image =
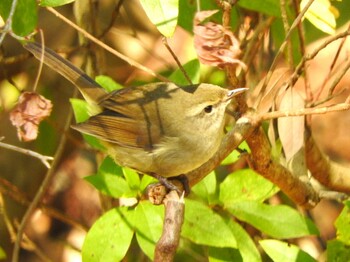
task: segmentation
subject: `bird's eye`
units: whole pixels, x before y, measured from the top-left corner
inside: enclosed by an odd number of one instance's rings
[[[205,113],[211,113],[213,109],[213,106],[211,105],[209,105],[205,107],[204,110]]]

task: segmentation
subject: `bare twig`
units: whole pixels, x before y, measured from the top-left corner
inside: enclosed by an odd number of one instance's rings
[[[183,223],[184,219],[184,213],[185,207],[184,200],[184,196],[179,197],[176,191],[172,191],[166,196],[165,203],[165,216],[164,218],[162,235],[156,245],[155,251],[154,262],[168,262],[173,261],[180,239],[181,227]]]
[[[29,206],[31,204],[31,200],[21,191],[15,186],[6,180],[0,177],[0,193],[1,193],[9,197],[13,200],[25,206]],[[44,213],[62,222],[72,226],[73,227],[86,231],[88,230],[87,226],[86,226],[71,218],[64,214],[58,210],[46,205],[42,203],[38,206],[42,211]],[[13,237],[13,241],[15,241],[16,237]]]
[[[314,1],[315,0],[309,0],[308,2],[303,9],[296,18],[290,28],[285,37],[284,41],[281,45],[275,56],[273,61],[270,67],[267,75],[263,84],[262,91],[264,94],[267,84],[269,81],[275,68],[278,63],[280,56],[284,50],[287,44],[292,32],[298,25],[304,16],[308,9]]]
[[[8,17],[4,26],[2,30],[2,33],[0,37],[0,46],[1,46],[4,39],[7,33],[11,32],[12,25],[12,21],[17,5],[18,0],[13,0],[12,3],[10,11]]]
[[[70,109],[67,118],[64,128],[64,131],[57,148],[51,168],[47,171],[46,175],[38,191],[25,213],[18,229],[17,236],[14,246],[12,260],[13,262],[17,262],[19,257],[19,253],[20,245],[23,236],[24,230],[28,222],[30,217],[39,204],[49,185],[54,174],[54,172],[59,162],[58,161],[63,153],[64,148],[67,138],[65,134],[68,129],[69,129],[72,117],[72,109]],[[77,94],[77,90],[75,90],[75,97]]]
[[[261,114],[259,118],[260,121],[262,121],[283,117],[287,117],[304,116],[309,115],[324,114],[332,112],[345,111],[350,109],[350,104],[348,103],[340,103],[338,104],[325,107],[315,108],[303,108],[294,110],[286,111],[276,111],[268,113]]]
[[[90,34],[89,33],[78,26],[62,15],[54,9],[50,7],[47,7],[47,10],[54,14],[62,20],[82,34],[87,38],[93,42],[99,45],[106,50],[116,56],[120,58],[131,65],[163,81],[168,82],[169,82],[169,80],[163,76],[146,67],[132,59],[126,56],[107,45]]]
[[[182,65],[178,59],[176,55],[171,48],[168,43],[166,38],[164,37],[163,36],[162,41],[164,45],[170,53],[174,59],[177,64],[179,68],[190,85],[192,85],[193,84],[187,73],[184,69]]]
[[[6,143],[0,142],[0,146],[4,148],[12,150],[17,152],[37,158],[48,168],[50,168],[50,163],[48,162],[53,160],[53,157],[49,156],[46,156],[31,150],[22,148],[12,145]]]

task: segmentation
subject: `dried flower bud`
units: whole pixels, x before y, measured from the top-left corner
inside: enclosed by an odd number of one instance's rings
[[[38,126],[43,119],[50,115],[52,109],[52,105],[51,101],[46,99],[40,95],[36,93],[29,92],[25,92],[20,95],[17,106],[11,111],[10,115],[10,119],[12,123],[17,129],[17,133],[20,140],[26,141],[30,141],[36,139],[38,132]]]
[[[206,11],[198,12],[195,17],[194,22],[194,42],[195,48],[197,52],[198,57],[201,63],[214,66],[222,67],[225,65],[234,64],[238,64],[245,68],[244,63],[237,59],[241,52],[239,47],[239,43],[231,31],[223,27],[222,25],[211,22],[208,22],[204,24],[201,24],[205,19],[211,16],[217,12],[217,10]]]

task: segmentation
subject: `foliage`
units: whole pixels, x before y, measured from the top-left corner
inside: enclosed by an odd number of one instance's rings
[[[192,188],[192,192],[186,200],[185,221],[181,232],[182,240],[176,259],[192,261],[199,257],[204,257],[212,261],[264,261],[261,249],[274,261],[316,261],[312,257],[295,244],[294,239],[307,236],[318,236],[319,232],[313,221],[288,204],[275,205],[269,204],[269,199],[280,191],[276,186],[250,169],[231,171],[224,168],[239,160],[241,154],[234,150],[224,161],[221,167],[207,176],[199,183]],[[149,183],[156,181],[148,176],[141,176],[133,170],[117,166],[111,157],[105,157],[95,174],[84,179],[90,183],[103,195],[114,198],[135,200],[135,204],[128,207],[122,206],[116,207],[103,214],[88,231],[82,250],[83,261],[119,261],[129,254],[136,244],[149,259],[153,259],[155,245],[161,235],[164,212],[163,206],[154,206],[140,198]],[[164,36],[171,37],[177,25],[192,33],[194,16],[196,8],[191,1],[183,0],[176,1],[150,0],[141,0],[141,4],[150,20]],[[240,0],[231,12],[231,28],[237,28],[242,10],[248,10],[274,18],[271,30],[273,44],[277,50],[285,38],[279,0]],[[321,30],[325,34],[331,34],[335,31],[336,14],[343,19],[347,9],[331,9],[328,1],[315,0],[319,8],[315,7],[306,13],[305,18],[314,25],[307,33],[307,41],[318,39]],[[350,202],[347,201],[335,224],[337,231],[337,238],[327,243],[327,251],[328,261],[349,261],[350,229]],[[35,0],[19,0],[16,11],[12,19],[12,32],[19,36],[25,36],[34,31],[37,23],[37,6]],[[197,59],[185,63],[184,68],[192,82],[197,83],[208,71],[213,82],[224,84],[222,77],[216,77],[219,71],[201,67]],[[77,99],[71,99],[76,121],[81,122],[89,118],[89,105],[84,101]],[[106,76],[97,76],[96,81],[110,92],[122,87]],[[0,15],[5,20],[9,17],[12,0],[1,0],[0,5]],[[184,85],[188,82],[179,69],[169,75],[169,79],[178,84]],[[94,149],[105,151],[103,144],[96,138],[84,135],[85,141]],[[41,0],[40,6],[59,6],[73,1],[61,0]],[[291,142],[288,160],[300,149],[299,140]],[[202,9],[218,9],[214,1],[203,1]],[[298,119],[290,125],[279,121],[284,134],[288,134],[288,130],[295,126]],[[249,229],[259,231],[259,242],[251,237]],[[299,53],[293,56],[293,62],[296,66],[302,59]],[[302,97],[298,96],[296,108],[304,106]],[[219,12],[212,20],[221,21],[223,12]],[[298,49],[298,41],[291,40],[293,50]],[[289,21],[293,19],[293,10],[288,8]],[[286,138],[282,134],[280,138],[285,150]],[[249,151],[247,144],[243,143],[240,148]],[[0,248],[0,259],[5,256]],[[288,99],[284,96],[282,104]],[[342,3],[331,3],[335,6]]]

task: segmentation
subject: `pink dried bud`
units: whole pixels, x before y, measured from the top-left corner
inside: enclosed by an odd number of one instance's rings
[[[205,19],[211,16],[217,12],[217,10],[211,10],[209,11],[203,11],[197,13],[194,19],[194,45],[197,52],[198,57],[201,63],[220,67],[231,64],[238,64],[245,68],[244,63],[237,59],[241,52],[239,46],[239,41],[235,37],[231,31],[223,27],[222,25],[211,22],[208,22],[204,24],[201,24]]]
[[[26,141],[30,141],[36,139],[38,132],[38,126],[43,119],[50,115],[52,109],[52,105],[51,101],[46,99],[40,95],[35,93],[29,92],[25,92],[20,95],[17,106],[11,111],[10,115],[10,119],[12,123],[17,129],[17,133],[20,140]]]

